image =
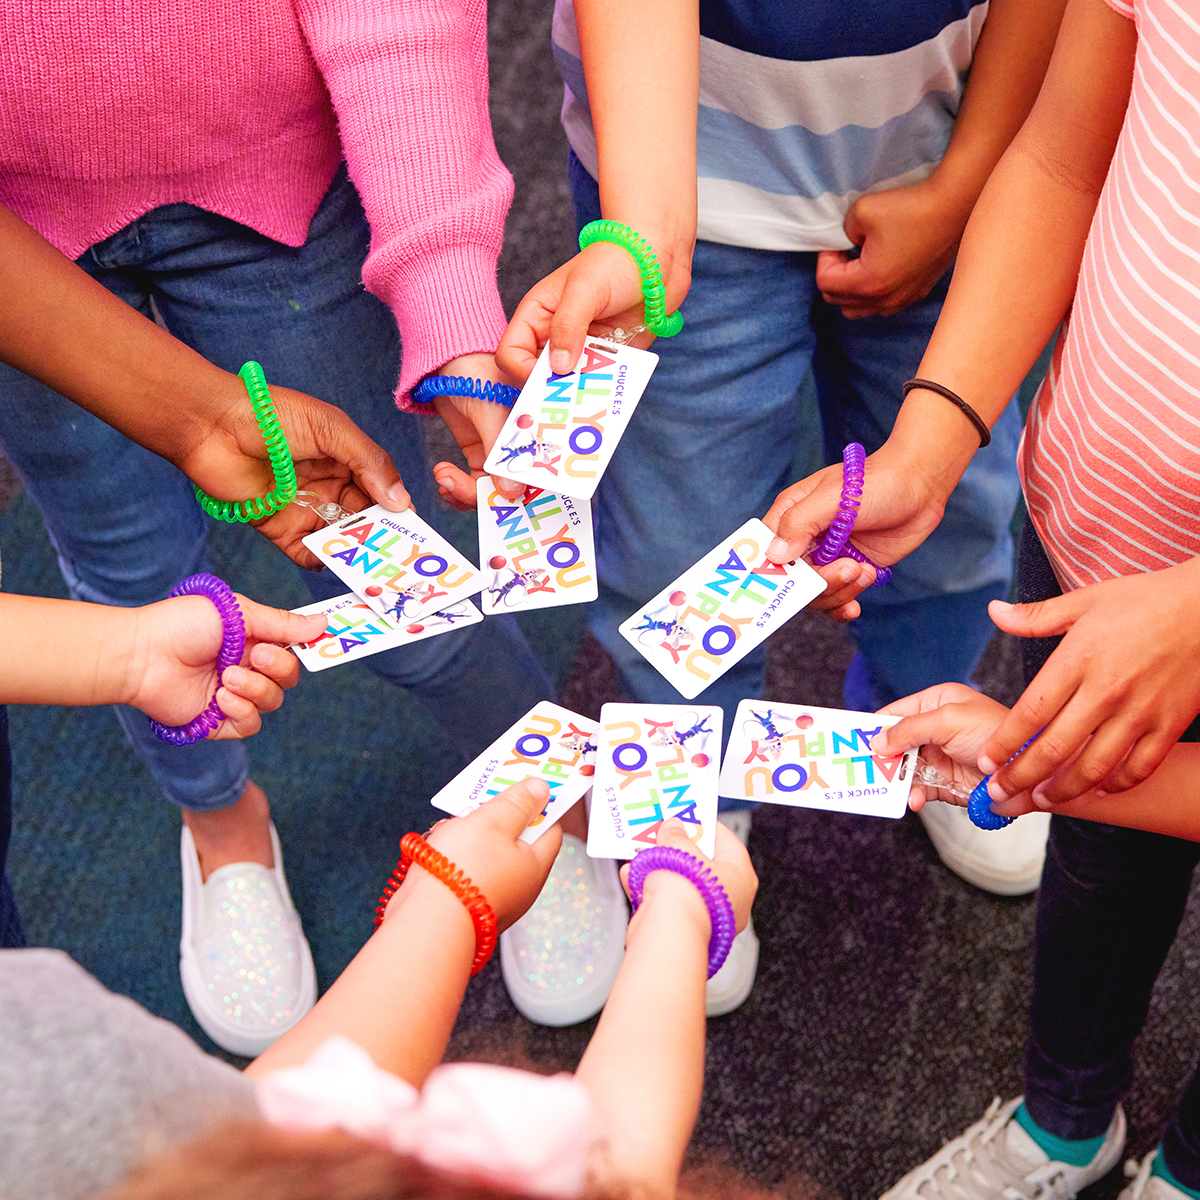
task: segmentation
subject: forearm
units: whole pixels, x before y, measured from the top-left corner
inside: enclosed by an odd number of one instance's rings
[[[1082,252],[1127,107],[1136,41],[1133,25],[1098,0],[1070,0],[1055,54],[1033,112],[987,182],[963,237],[950,292],[917,375],[949,386],[971,404],[989,426],[994,423],[1067,312],[1075,292]],[[895,423],[891,444],[907,456],[937,463],[947,495],[978,446],[978,436],[964,415],[939,395],[919,389],[911,392]]]
[[[11,631],[0,676],[0,703],[80,706],[130,702],[130,682],[137,672],[139,610],[37,597],[0,594],[0,625]]]
[[[636,229],[651,242],[662,266],[670,296],[672,277],[689,276],[696,229],[696,150],[699,79],[699,7],[696,0],[671,0],[649,5],[640,0],[576,0],[575,10],[598,151],[601,206],[605,218],[621,221]]]
[[[413,867],[410,878],[390,902],[388,917],[309,1013],[246,1069],[252,1077],[305,1061],[326,1038],[338,1034],[348,1037],[368,1052],[379,1066],[419,1086],[442,1058],[468,982],[475,945],[474,928],[465,908],[447,887]]]
[[[172,461],[181,461],[231,401],[245,396],[238,377],[216,367],[109,292],[8,210],[0,205],[0,359],[49,386],[146,447]]]
[[[680,1167],[698,1111],[703,1083],[705,1035],[705,991],[709,929],[707,915],[692,883],[665,872],[657,872],[648,878],[646,902],[630,923],[623,966],[575,1076],[591,1093],[598,1120],[593,1176],[599,1185],[634,1185],[657,1197],[673,1197]]]

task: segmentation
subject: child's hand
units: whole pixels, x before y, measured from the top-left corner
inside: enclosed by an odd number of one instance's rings
[[[169,726],[184,725],[205,709],[213,692],[226,718],[209,738],[232,739],[253,736],[261,727],[261,714],[281,707],[284,690],[296,685],[301,667],[295,656],[274,643],[310,642],[325,630],[326,620],[322,614],[304,616],[261,605],[237,594],[246,627],[246,650],[240,665],[227,668],[221,680],[216,677],[215,662],[222,640],[222,623],[213,604],[203,597],[176,597],[137,610],[130,646],[129,704]]]
[[[376,501],[391,511],[403,511],[411,501],[389,456],[340,409],[292,389],[271,385],[270,392],[295,465],[298,490],[316,492],[322,500],[335,502],[348,511],[356,513]],[[250,499],[270,492],[275,487],[265,445],[239,379],[233,378],[242,395],[233,398],[213,424],[200,430],[193,448],[178,459],[175,464],[196,484],[216,499]],[[301,538],[324,524],[312,509],[293,502],[253,526],[299,565],[312,570],[321,570],[321,562],[302,543]]]
[[[883,756],[899,755],[914,747],[922,747],[921,758],[943,776],[968,789],[973,789],[984,776],[976,765],[981,748],[1009,712],[1003,705],[962,684],[949,683],[935,686],[895,702],[880,710],[883,714],[903,716],[903,720],[872,738],[871,752]],[[909,807],[916,812],[929,800],[939,800],[965,807],[966,800],[946,789],[914,782],[909,799]],[[1002,815],[1015,816],[1035,809],[1027,793],[994,810]]]
[[[688,835],[681,820],[673,818],[663,822],[658,832],[657,845],[681,849],[705,863],[718,877],[733,907],[738,933],[746,927],[758,885],[758,879],[745,846],[731,831],[721,824],[717,824],[714,856],[710,861],[698,848]],[[671,871],[653,871],[645,880],[644,901],[648,902],[654,897],[673,893],[685,903],[698,905],[697,913],[703,913],[705,922],[709,920],[706,906],[699,892],[691,882]],[[628,892],[628,863],[619,872],[622,882]]]
[[[542,347],[550,341],[550,368],[559,375],[574,370],[589,330],[600,334],[618,328],[629,329],[644,323],[643,299],[639,272],[631,256],[621,246],[597,241],[533,287],[520,302],[495,354],[499,367],[523,382],[532,370]],[[676,311],[690,287],[690,253],[686,263],[677,263],[656,244],[657,256],[664,275],[667,314]],[[643,349],[655,339],[648,331],[638,335],[630,344]]]
[[[470,468],[469,476],[453,463],[439,462],[432,468],[442,496],[454,507],[464,511],[473,511],[476,507],[475,480],[484,474],[483,465],[511,410],[504,405],[476,398],[446,396],[435,399],[435,407],[453,434]],[[497,367],[495,357],[489,354],[463,355],[445,364],[435,374],[464,376],[512,385],[515,380]],[[500,492],[511,499],[521,495],[526,487],[521,483],[498,476],[493,478]]]
[[[866,458],[863,496],[855,522],[852,543],[878,566],[891,566],[918,547],[940,522],[946,501],[956,481],[926,477],[920,463],[909,461],[889,443]],[[763,520],[777,536],[766,551],[770,559],[781,564],[805,555],[834,520],[840,501],[844,470],[840,464],[822,469],[780,493]],[[853,620],[861,612],[855,596],[874,582],[874,571],[849,559],[840,559],[819,570],[829,587],[808,606],[839,620]]]
[[[1067,635],[983,749],[979,766],[990,773],[1042,729],[1036,741],[1011,764],[999,768],[989,789],[995,799],[1031,788],[1040,808],[1068,801],[1098,786],[1101,792],[1124,791],[1152,774],[1200,709],[1200,600],[1200,557],[1175,567],[1107,580],[1034,605],[1010,605],[994,600],[989,611],[999,628],[1022,637]]]
[[[521,834],[549,800],[549,788],[543,780],[532,777],[505,790],[468,815],[440,821],[427,837],[430,844],[457,865],[478,887],[496,912],[500,931],[504,931],[527,911],[542,889],[561,843],[561,831],[556,824],[531,845],[520,840]]]
[[[821,251],[817,256],[816,282],[826,302],[840,307],[844,316],[850,319],[895,313],[925,297],[953,262],[969,213],[955,198],[945,194],[934,177],[915,184],[861,196],[851,207],[843,224],[847,236],[862,252],[852,259],[846,251]]]

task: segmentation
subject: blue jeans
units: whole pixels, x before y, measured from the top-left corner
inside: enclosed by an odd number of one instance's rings
[[[25,947],[26,942],[12,890],[5,869],[8,848],[11,832],[11,758],[8,737],[7,713],[5,708],[0,705],[0,950]]]
[[[1067,1140],[1089,1138],[1105,1134],[1117,1104],[1131,1087],[1134,1071],[1133,1046],[1145,1022],[1154,985],[1183,916],[1195,867],[1200,860],[1200,844],[1163,835],[1055,815],[1051,821],[1046,861],[1038,894],[1033,989],[1025,1066],[1027,1107],[1037,1125]],[[1161,1140],[1168,1167],[1185,1186],[1200,1188],[1200,1074],[1193,1073]],[[1041,601],[1062,594],[1033,526],[1026,524],[1021,545],[1017,598],[1024,604]],[[1030,682],[1062,638],[1032,639],[1024,645],[1026,682]],[[1200,742],[1200,718],[1181,735],[1182,742]]]
[[[654,342],[660,362],[597,492],[599,601],[590,609],[591,629],[616,660],[627,694],[643,702],[678,702],[682,697],[616,632],[620,622],[750,517],[763,515],[790,478],[812,369],[827,462],[840,462],[845,443],[858,440],[870,454],[887,439],[902,400],[901,383],[914,375],[940,310],[949,279],[943,279],[927,299],[894,316],[849,321],[822,300],[815,283],[816,254],[775,252],[699,242],[680,335]],[[1013,402],[995,425],[992,444],[975,455],[935,531],[919,549],[897,564],[891,584],[861,595],[863,615],[849,627],[859,652],[846,702],[866,710],[948,679],[968,682],[993,628],[985,610],[990,599],[1007,595],[1012,573],[1011,522],[1019,490],[1014,463],[1021,418]],[[698,700],[723,706],[728,731],[739,699],[763,695],[766,649],[759,647],[702,694]],[[579,226],[600,217],[598,187],[572,154],[568,172]]]
[[[420,417],[399,413],[392,398],[401,360],[398,334],[391,311],[362,287],[361,270],[370,236],[358,196],[342,166],[313,220],[305,244],[293,250],[232,221],[181,202],[155,209],[86,252],[78,263],[104,286],[148,317],[155,307],[169,330],[212,362],[234,372],[248,359],[258,360],[270,382],[300,390],[341,407],[391,455],[421,515],[437,519]],[[130,607],[160,600],[181,578],[206,569],[206,522],[188,481],[177,469],[35,381],[0,365],[0,444],[45,520],[66,582],[75,598]],[[428,706],[466,756],[474,756],[533,704],[552,695],[552,685],[511,617],[492,617],[477,625],[373,656],[365,664],[385,680],[410,688]],[[117,709],[127,736],[169,800],[191,809],[212,811],[237,801],[248,781],[247,755],[241,743],[226,740],[173,748],[153,737],[145,716],[131,709]],[[330,572],[302,573],[316,599],[343,593],[347,588]]]

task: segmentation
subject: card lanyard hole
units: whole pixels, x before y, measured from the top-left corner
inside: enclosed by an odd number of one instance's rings
[[[317,493],[310,491],[297,491],[294,502],[310,509],[316,513],[322,520],[331,525],[354,515],[343,508],[337,502],[324,500]]]

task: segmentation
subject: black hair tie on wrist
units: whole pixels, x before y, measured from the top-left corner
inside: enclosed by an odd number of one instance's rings
[[[990,430],[975,410],[964,400],[949,388],[936,382],[914,377],[903,384],[903,394],[906,398],[910,391],[917,388],[922,388],[939,394],[954,404],[964,413],[974,426],[980,437],[980,448],[988,446],[991,440]]]

